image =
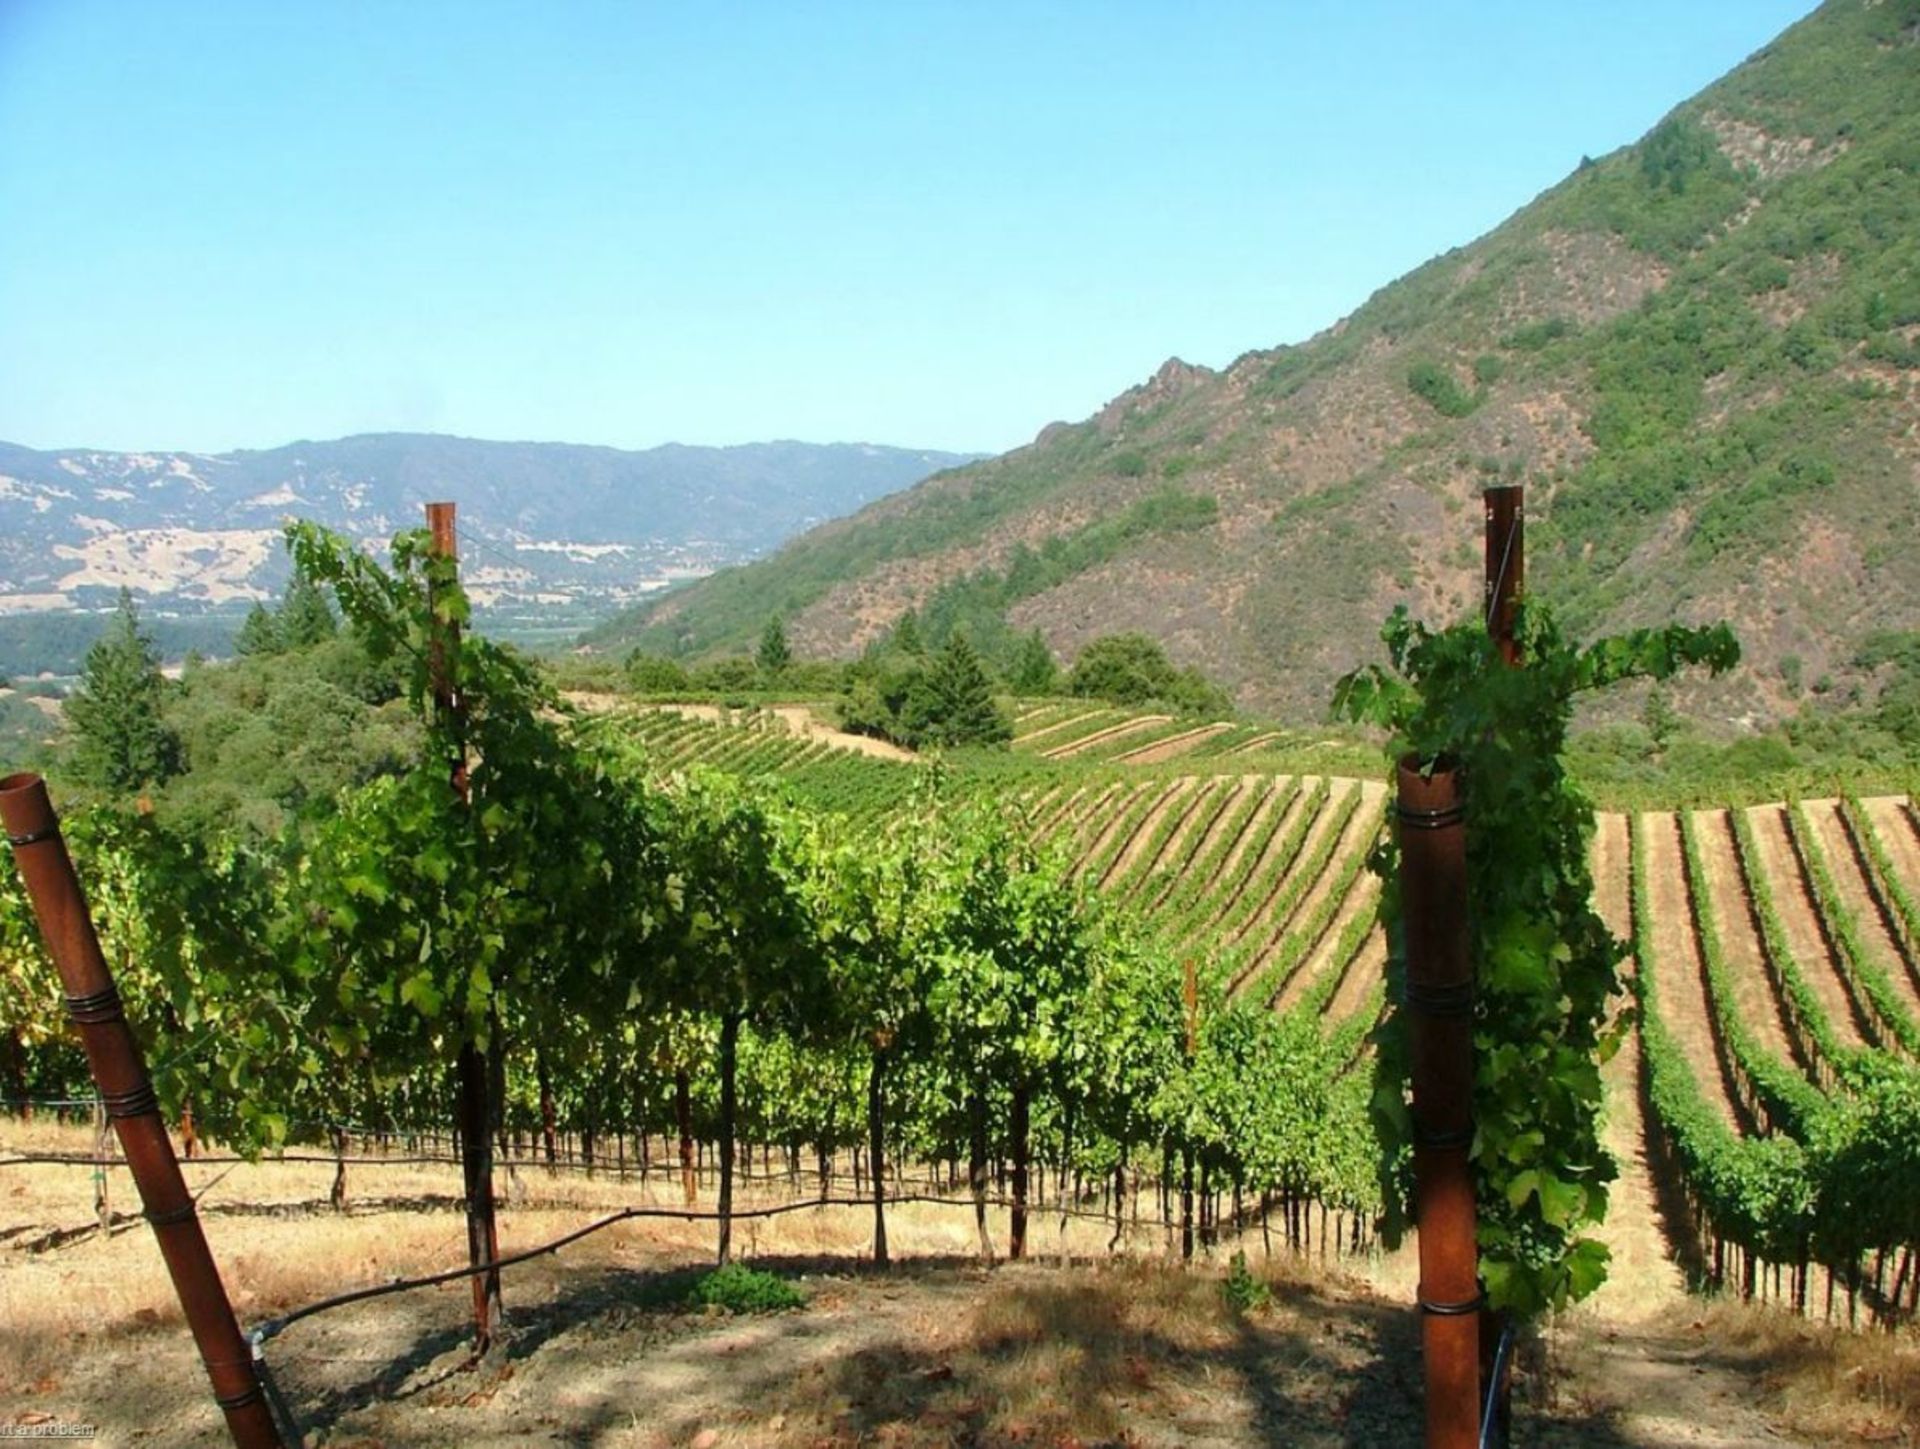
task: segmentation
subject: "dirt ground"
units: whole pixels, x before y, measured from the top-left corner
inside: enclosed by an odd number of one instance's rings
[[[744,1257],[790,1276],[809,1297],[805,1308],[762,1317],[696,1313],[681,1306],[691,1275],[710,1261],[712,1225],[636,1219],[506,1273],[510,1342],[481,1365],[468,1362],[465,1287],[456,1284],[388,1296],[304,1321],[271,1342],[268,1358],[312,1445],[376,1449],[437,1445],[764,1446],[871,1445],[1390,1446],[1419,1442],[1419,1327],[1407,1305],[1412,1266],[1405,1254],[1327,1263],[1266,1254],[1257,1228],[1187,1271],[1168,1261],[1162,1231],[1148,1224],[1108,1259],[1104,1223],[1071,1223],[1062,1267],[1059,1221],[1041,1215],[1029,1263],[980,1266],[966,1210],[907,1203],[888,1215],[898,1265],[878,1272],[868,1264],[870,1213],[830,1206],[740,1228]],[[1843,1334],[1677,1296],[1666,1313],[1574,1312],[1535,1336],[1522,1359],[1516,1444],[1601,1448],[1901,1442],[1910,1341],[1850,1361]],[[93,1423],[105,1444],[215,1446],[225,1440],[145,1225],[130,1217],[106,1237],[91,1229],[88,1167],[0,1166],[0,1423]],[[452,1167],[353,1166],[347,1214],[328,1210],[326,1165],[189,1165],[187,1172],[244,1325],[331,1293],[459,1262],[464,1236]],[[671,1183],[522,1171],[502,1215],[503,1251],[532,1246],[621,1205],[678,1202]],[[1273,1305],[1243,1314],[1227,1305],[1221,1279],[1236,1247],[1273,1289]],[[85,1148],[84,1130],[0,1128],[0,1161],[22,1150]],[[791,1199],[783,1182],[746,1192],[747,1204]],[[122,1210],[133,1198],[118,1167],[110,1191]]]

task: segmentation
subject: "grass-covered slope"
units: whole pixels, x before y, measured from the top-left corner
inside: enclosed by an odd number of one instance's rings
[[[1395,602],[1448,617],[1478,598],[1477,491],[1490,480],[1528,482],[1533,579],[1590,629],[1671,616],[1733,618],[1749,651],[1746,675],[1719,696],[1726,713],[1774,714],[1823,677],[1844,688],[1866,632],[1920,617],[1920,423],[1920,0],[1834,0],[1665,119],[1635,146],[1589,161],[1487,236],[1427,263],[1306,344],[1247,354],[1219,373],[1174,362],[1085,422],[1050,427],[1029,447],[934,479],[807,535],[763,563],[725,572],[605,626],[594,643],[699,652],[748,646],[769,613],[784,613],[801,650],[853,651],[911,605],[980,629],[1038,627],[1064,656],[1098,633],[1141,628],[1234,689],[1244,705],[1293,715],[1322,709],[1332,678],[1372,651],[1379,616]]]

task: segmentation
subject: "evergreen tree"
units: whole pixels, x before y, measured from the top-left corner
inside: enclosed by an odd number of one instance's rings
[[[74,768],[83,779],[112,791],[129,792],[159,783],[180,771],[180,748],[176,737],[161,717],[165,682],[159,670],[159,655],[151,639],[141,629],[130,591],[122,587],[117,611],[105,634],[87,652],[82,685],[67,703],[66,711],[75,731]]]
[[[757,654],[757,665],[764,674],[773,677],[779,676],[792,661],[792,654],[781,619],[777,614],[769,618],[761,637]]]
[[[922,730],[925,742],[944,745],[1004,743],[1012,738],[1012,726],[993,698],[991,681],[979,657],[963,635],[956,633],[932,663],[925,680],[928,716]]]
[[[891,637],[891,647],[902,653],[913,656],[924,656],[925,649],[917,617],[911,609],[902,614],[894,626]]]
[[[334,637],[339,626],[323,589],[314,581],[296,573],[279,610],[278,625],[284,648],[303,649]]]
[[[1016,695],[1033,696],[1053,693],[1059,686],[1059,668],[1040,630],[1036,628],[1021,639],[1015,650],[1007,675],[1008,686]]]
[[[1681,724],[1681,719],[1663,688],[1657,682],[1649,691],[1642,714],[1642,721],[1652,741],[1656,753],[1664,753]]]
[[[277,654],[285,648],[279,620],[257,601],[251,608],[235,638],[235,650],[238,655],[248,657]]]

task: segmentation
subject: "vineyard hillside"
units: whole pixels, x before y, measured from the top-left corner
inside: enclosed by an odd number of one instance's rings
[[[963,622],[978,644],[1003,647],[1034,627],[1068,661],[1095,635],[1139,629],[1232,690],[1241,706],[1295,720],[1320,719],[1333,679],[1377,651],[1376,621],[1402,601],[1423,617],[1451,615],[1477,596],[1479,557],[1459,544],[1487,481],[1527,482],[1531,574],[1586,633],[1663,620],[1740,619],[1746,665],[1700,700],[1725,719],[1762,719],[1789,711],[1803,686],[1874,684],[1857,655],[1867,634],[1920,616],[1920,515],[1910,505],[1920,459],[1920,107],[1920,6],[1913,0],[1832,0],[1619,151],[1569,160],[1568,176],[1483,237],[1429,261],[1308,342],[1251,351],[1219,369],[1172,360],[1089,419],[1047,426],[1028,447],[936,477],[800,538],[768,560],[719,574],[620,617],[589,637],[601,651],[743,652],[777,612],[801,654],[858,653],[911,607],[940,628]]]
[[[1848,1315],[1898,1310],[1920,1291],[1910,1240],[1882,1225],[1870,1263],[1849,1258],[1816,1288],[1806,1241],[1814,1229],[1803,1149],[1829,1114],[1920,1060],[1920,816],[1909,797],[1846,797],[1746,806],[1599,814],[1591,849],[1596,909],[1632,950],[1623,969],[1639,1008],[1638,1030],[1604,1068],[1610,1118],[1607,1140],[1622,1170],[1603,1235],[1624,1268],[1600,1299],[1611,1312],[1637,1317],[1671,1308],[1688,1283],[1713,1282],[1804,1306],[1817,1293]],[[1360,770],[1302,767],[1316,746],[1250,726],[1201,726],[1077,701],[1022,706],[1011,756],[973,756],[942,766],[941,790],[992,797],[1108,903],[1172,949],[1221,971],[1229,995],[1315,1025],[1353,1092],[1365,1092],[1368,1037],[1388,998],[1388,949],[1375,915],[1380,881],[1366,866],[1386,822],[1386,787]],[[667,772],[705,761],[724,769],[769,770],[809,802],[874,820],[900,807],[929,765],[871,758],[797,733],[779,716],[700,719],[675,710],[641,709],[611,716]],[[1723,1217],[1714,1202],[1729,1172],[1749,1181],[1792,1221]]]

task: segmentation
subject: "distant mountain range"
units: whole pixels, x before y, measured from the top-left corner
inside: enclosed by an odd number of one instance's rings
[[[223,454],[39,451],[0,442],[0,614],[99,606],[125,585],[162,613],[235,608],[280,588],[288,572],[278,528],[289,515],[313,519],[357,539],[384,543],[397,530],[420,526],[425,501],[450,498],[460,504],[464,576],[479,603],[607,610],[670,583],[757,556],[810,526],[840,515],[974,456],[859,444],[760,443],[729,447],[664,446],[642,451],[553,443],[494,442],[439,435],[381,434]]]
[[[1352,315],[1305,343],[1250,352],[1218,370],[1172,360],[1088,420],[1050,425],[1026,448],[935,478],[804,535],[772,556],[643,603],[591,636],[611,653],[638,645],[692,655],[747,648],[769,613],[782,611],[797,650],[855,652],[914,608],[924,638],[959,624],[989,651],[1036,627],[1066,660],[1097,634],[1141,629],[1234,690],[1243,706],[1291,717],[1323,715],[1335,677],[1380,652],[1378,627],[1396,603],[1433,622],[1469,614],[1480,596],[1480,489],[1491,480],[1527,483],[1531,582],[1582,635],[1664,620],[1732,620],[1748,663],[1710,696],[1723,718],[1753,720],[1790,711],[1800,693],[1873,686],[1859,647],[1872,630],[1920,623],[1920,0],[1831,0],[1626,148],[1589,160],[1491,232],[1387,285]]]

